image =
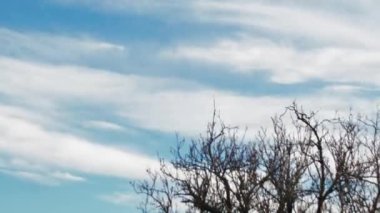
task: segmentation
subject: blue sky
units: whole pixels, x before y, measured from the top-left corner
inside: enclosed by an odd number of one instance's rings
[[[135,206],[139,199],[130,188],[128,181],[144,179],[145,168],[157,168],[157,153],[168,157],[169,147],[176,143],[176,133],[188,138],[196,137],[203,131],[211,115],[214,100],[226,124],[248,127],[251,132],[270,125],[270,116],[280,112],[295,100],[308,109],[318,110],[321,115],[330,116],[350,109],[369,114],[378,108],[380,89],[380,55],[379,2],[369,0],[308,1],[202,0],[185,1],[179,0],[33,0],[3,0],[0,9],[0,208],[2,212],[17,213],[25,212],[48,213],[84,212],[103,213],[136,212]]]

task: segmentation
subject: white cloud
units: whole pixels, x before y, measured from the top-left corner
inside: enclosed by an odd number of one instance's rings
[[[51,186],[55,186],[59,185],[59,182],[56,180],[47,176],[37,173],[26,171],[16,171],[4,170],[0,170],[1,173],[9,175],[26,181],[37,183],[43,185]]]
[[[309,8],[296,6],[288,2],[278,5],[256,1],[195,1],[191,3],[168,1],[87,1],[57,0],[63,2],[98,7],[107,10],[166,11],[188,12],[189,17],[199,17],[188,21],[203,21],[237,26],[244,36],[233,38],[220,38],[205,45],[195,44],[185,44],[164,51],[163,55],[170,58],[193,60],[230,66],[234,72],[243,73],[264,70],[270,72],[273,81],[284,83],[300,82],[312,79],[345,82],[347,86],[331,86],[317,93],[298,97],[280,96],[244,96],[234,93],[207,88],[185,80],[120,74],[78,66],[61,66],[31,62],[35,60],[76,64],[84,60],[94,61],[127,57],[128,53],[127,47],[83,36],[60,36],[42,33],[18,32],[7,29],[0,29],[0,71],[0,94],[15,104],[29,109],[17,108],[13,106],[0,106],[0,153],[11,157],[10,161],[0,161],[1,172],[20,178],[43,184],[56,185],[67,181],[82,182],[86,179],[72,173],[103,175],[122,178],[144,178],[146,167],[157,167],[158,162],[150,157],[123,149],[95,143],[72,134],[59,132],[52,123],[66,123],[70,112],[68,105],[74,103],[91,104],[127,118],[134,126],[171,133],[177,130],[180,134],[196,136],[203,131],[210,120],[214,98],[224,121],[228,124],[249,127],[251,132],[262,126],[267,127],[273,114],[280,113],[295,99],[307,108],[331,115],[337,110],[345,111],[350,105],[362,113],[374,108],[379,99],[350,96],[355,89],[348,83],[357,82],[379,86],[380,49],[379,30],[360,15],[357,21],[322,10],[313,11]],[[123,131],[123,126],[107,121],[93,120],[83,122],[84,127]],[[122,193],[115,193],[101,198],[116,203],[132,202],[133,198]],[[257,37],[257,31],[267,34],[267,38]],[[306,48],[299,44],[305,42]],[[363,2],[363,10],[367,8]]]
[[[106,121],[90,120],[92,121],[87,121],[83,123],[83,126],[87,128],[101,129],[106,130],[119,131],[123,131],[125,129],[124,127],[114,123]]]
[[[10,106],[0,106],[0,152],[22,161],[15,161],[12,168],[20,168],[15,170],[17,175],[37,181],[41,179],[40,175],[48,173],[38,170],[38,165],[49,168],[55,168],[49,170],[48,176],[55,181],[72,180],[81,180],[76,176],[64,172],[69,171],[125,178],[143,178],[147,167],[158,167],[158,162],[152,158],[115,147],[97,144],[82,138],[66,133],[55,131],[43,121],[51,115],[45,111],[51,110],[65,114],[65,105],[79,100],[83,103],[94,103],[127,117],[131,124],[143,128],[173,133],[177,131],[181,134],[195,136],[205,130],[206,124],[211,118],[214,97],[224,122],[231,125],[248,126],[252,132],[262,126],[267,127],[270,122],[270,115],[283,112],[284,108],[292,102],[295,97],[244,96],[224,91],[219,91],[208,88],[198,89],[197,84],[185,92],[182,88],[184,84],[191,85],[191,83],[174,79],[152,78],[117,74],[104,71],[70,66],[55,66],[28,62],[6,58],[0,58],[0,91],[9,98],[26,101],[29,105],[39,100],[49,101],[51,106],[59,105],[59,110],[45,106],[40,109],[34,107],[32,112]],[[365,112],[374,107],[377,100],[370,100],[347,96],[329,92],[315,94],[310,97],[298,97],[298,101],[306,107],[316,110],[321,109],[322,113],[333,113],[337,110],[347,110],[350,104],[359,111]],[[51,118],[57,123],[66,121],[55,118]],[[29,165],[36,170],[25,170]],[[35,112],[41,116],[34,116]],[[100,123],[103,128],[105,123]]]
[[[179,44],[175,47],[164,50],[162,55],[171,59],[181,59],[229,66],[229,71],[239,74],[262,71],[268,72],[274,82],[285,83],[294,83],[317,79],[326,81],[355,82],[378,85],[380,61],[380,44],[379,40],[380,32],[377,26],[380,16],[373,15],[373,11],[378,11],[380,4],[376,4],[372,1],[339,1],[339,3],[333,3],[326,1],[248,1],[244,0],[236,1],[196,1],[194,14],[198,15],[201,21],[238,26],[235,30],[235,37],[220,37],[215,40],[194,43],[190,42]],[[347,11],[341,10],[337,7],[344,7]],[[351,10],[356,12],[346,12]]]
[[[171,11],[176,14],[180,14],[179,10],[183,11],[187,11],[186,7],[191,5],[191,3],[183,1],[175,0],[164,0],[166,1],[158,0],[141,0],[137,1],[133,0],[82,0],[78,1],[74,0],[51,0],[51,1],[64,5],[82,6],[97,10],[108,12],[108,11],[122,13],[128,12],[141,13],[153,13],[153,14]]]
[[[141,200],[136,194],[127,193],[119,192],[114,192],[114,193],[106,195],[103,195],[99,196],[100,199],[104,201],[118,205],[135,205],[142,201]]]
[[[136,107],[130,111],[123,111],[122,114],[132,120],[134,124],[144,128],[148,128],[168,132],[172,132],[177,131],[181,134],[193,136],[197,136],[199,133],[204,132],[207,122],[211,120],[213,103],[211,99],[215,98],[217,109],[221,112],[221,117],[226,124],[235,126],[248,127],[251,134],[262,127],[270,127],[271,122],[270,117],[276,114],[284,112],[286,106],[288,106],[295,100],[301,105],[308,109],[320,111],[321,115],[334,116],[336,111],[346,112],[351,107],[362,113],[371,113],[379,102],[378,99],[373,100],[352,96],[346,93],[326,91],[321,92],[307,96],[274,96],[241,96],[237,94],[220,91],[204,90],[196,92],[164,92],[150,95],[142,99],[138,102],[134,103]]]
[[[243,40],[222,40],[208,46],[185,45],[166,51],[161,54],[165,57],[199,61],[231,66],[231,71],[244,73],[251,72],[270,72],[272,81],[282,83],[289,83],[302,82],[307,80],[318,79],[327,81],[346,82],[362,82],[379,85],[380,76],[378,69],[380,66],[380,49],[360,49],[341,47],[332,47],[309,49],[298,49],[289,45],[279,44],[273,42],[269,40]]]
[[[372,20],[380,17],[375,15],[380,7],[377,1],[369,0],[363,0],[355,1],[351,0],[343,1],[291,1],[287,0],[277,1],[247,0],[228,1],[226,0],[196,0],[192,1],[170,0],[143,0],[139,1],[127,0],[81,0],[77,1],[69,0],[52,0],[66,5],[83,6],[104,11],[121,12],[132,12],[153,14],[160,14],[160,18],[170,21],[197,22],[209,22],[221,24],[236,25],[245,27],[245,30],[257,30],[257,29],[269,31],[278,36],[278,34],[294,36],[299,39],[307,38],[318,42],[322,41],[329,42],[352,45],[364,45],[368,47],[375,45],[379,47],[379,43],[377,38],[380,32],[376,27],[377,22]]]
[[[73,175],[67,172],[63,172],[57,171],[58,172],[54,172],[50,175],[54,178],[65,181],[82,182],[86,180],[85,178],[78,176]]]
[[[344,85],[334,85],[328,86],[323,89],[327,94],[327,92],[338,93],[343,93],[351,95],[357,93],[357,92],[368,91],[377,91],[379,90],[374,88],[363,86],[348,85],[342,84]]]
[[[58,171],[54,172],[44,171],[33,171],[33,167],[32,169],[28,168],[25,168],[28,170],[22,170],[11,168],[6,169],[2,168],[0,170],[1,173],[8,175],[27,181],[32,182],[43,185],[52,186],[56,186],[60,185],[65,182],[82,182],[87,180],[84,177],[76,176],[67,172],[62,172]]]
[[[92,174],[102,175],[126,178],[140,178],[144,177],[146,168],[158,166],[158,162],[148,157],[135,153],[120,149],[93,143],[77,137],[69,135],[45,130],[44,128],[21,117],[8,114],[0,109],[0,152],[30,162],[56,168],[67,169]],[[56,172],[51,174],[51,177],[61,180],[80,180],[80,178],[66,173]],[[22,176],[38,179],[37,175],[31,175],[28,173],[18,173]]]
[[[380,66],[380,43],[378,38],[380,34],[377,25],[380,16],[376,15],[380,5],[374,1],[367,0],[359,1],[339,1],[335,2],[325,1],[249,1],[245,0],[231,1],[217,1],[213,0],[185,2],[180,0],[176,3],[164,1],[119,1],[111,0],[94,2],[85,0],[80,1],[62,0],[60,1],[70,4],[101,8],[105,10],[140,11],[151,13],[157,13],[164,11],[164,17],[168,20],[173,20],[171,11],[181,11],[182,16],[187,16],[186,20],[192,22],[208,22],[238,26],[237,34],[244,34],[243,38],[220,38],[216,41],[204,41],[199,44],[181,44],[174,48],[169,48],[162,54],[172,59],[182,59],[213,63],[223,65],[229,65],[230,70],[238,74],[261,71],[269,72],[273,81],[281,83],[294,83],[317,79],[326,81],[355,82],[377,84],[380,77],[377,71]]]
[[[129,192],[114,192],[110,194],[102,195],[98,196],[99,199],[104,201],[110,203],[117,205],[132,206],[136,207],[140,203],[145,199],[143,196],[140,196],[133,193],[133,194]],[[175,210],[175,212],[187,212],[188,208],[181,200],[175,199],[171,202],[173,202],[173,206]]]
[[[377,28],[378,17],[373,18],[370,14],[361,11],[377,11],[380,6],[372,1],[340,1],[333,3],[326,1],[283,1],[279,2],[269,1],[249,1],[245,0],[233,1],[195,1],[188,3],[181,1],[139,1],[121,0],[93,1],[83,0],[79,1],[63,0],[57,0],[62,3],[102,8],[109,10],[135,10],[148,11],[152,13],[163,10],[170,17],[168,10],[179,7],[187,11],[188,21],[202,21],[239,26],[237,33],[244,34],[244,38],[220,38],[216,41],[202,41],[209,45],[186,44],[164,51],[164,55],[172,58],[207,62],[230,66],[230,70],[238,73],[253,72],[264,70],[271,73],[273,81],[283,83],[292,83],[315,79],[351,82],[363,81],[367,83],[377,83],[380,52],[380,43],[378,39],[380,32]],[[83,60],[83,55],[88,55],[89,60],[96,61],[114,58],[111,52],[118,54],[126,49],[123,46],[89,38],[58,36],[40,33],[22,33],[0,28],[0,42],[5,44],[1,51],[16,53],[30,59],[30,55],[43,55],[42,58],[57,58],[72,63]],[[342,6],[348,10],[358,10],[355,14],[341,11],[336,6]],[[99,59],[93,54],[104,53]],[[265,38],[258,36],[258,32]]]
[[[34,182],[40,184],[54,186],[60,185],[61,183],[68,182],[83,182],[87,180],[83,177],[81,177],[68,172],[64,172],[55,170],[49,167],[45,164],[37,163],[32,160],[30,161],[20,158],[11,158],[0,158],[0,172],[9,175],[19,178],[23,180]]]
[[[52,33],[30,32],[31,31],[21,32],[12,30],[5,28],[0,28],[0,43],[2,47],[0,50],[1,55],[8,55],[19,58],[36,60],[42,60],[61,63],[86,63],[104,61],[110,58],[124,58],[128,56],[128,50],[125,46],[95,39],[87,36],[77,36],[59,35]]]
[[[79,100],[84,103],[105,107],[110,111],[126,117],[135,126],[173,133],[175,131],[185,134],[195,135],[204,130],[207,122],[210,118],[212,110],[212,101],[214,97],[226,123],[257,128],[265,124],[264,120],[269,121],[269,117],[275,113],[280,112],[296,98],[302,103],[309,104],[313,108],[319,108],[331,110],[347,109],[350,104],[360,107],[362,104],[371,108],[375,101],[351,97],[346,97],[337,92],[333,93],[329,92],[310,95],[312,97],[244,96],[224,91],[220,91],[200,86],[184,80],[159,78],[152,78],[133,75],[124,75],[81,67],[63,66],[56,66],[33,63],[5,58],[0,58],[0,91],[11,98],[26,101],[30,104],[43,100],[49,102],[47,109],[42,108],[45,114],[53,105],[53,110],[64,114],[65,104]],[[376,75],[372,75],[364,78],[369,78],[377,79]],[[350,77],[349,72],[340,80]],[[59,110],[55,110],[55,105],[59,105]],[[332,78],[339,77],[332,74]]]
[[[0,92],[11,97],[23,98],[24,102],[35,103],[39,106],[47,105],[49,108],[55,102],[64,103],[68,101],[79,100],[83,99],[88,102],[100,103],[116,103],[132,101],[137,98],[134,94],[138,93],[143,94],[149,93],[155,90],[166,90],[174,87],[178,88],[182,86],[190,85],[194,84],[178,79],[171,79],[143,77],[136,75],[125,75],[77,66],[57,66],[39,63],[28,62],[4,57],[0,57]]]
[[[298,40],[309,39],[316,42],[328,42],[328,43],[370,47],[375,46],[379,47],[380,45],[377,38],[380,32],[371,26],[365,24],[368,20],[365,15],[353,18],[337,11],[326,11],[323,4],[316,4],[309,7],[301,2],[297,4],[287,1],[280,3],[257,1],[244,1],[199,1],[197,5],[198,7],[200,16],[209,21],[228,24],[245,26],[247,30],[261,29],[269,32],[273,35],[291,36]]]

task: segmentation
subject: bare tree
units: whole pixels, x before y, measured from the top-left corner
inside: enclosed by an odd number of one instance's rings
[[[149,177],[149,181],[147,180],[138,183],[136,182],[132,182],[133,187],[137,193],[146,195],[144,200],[138,208],[144,213],[149,213],[151,208],[157,209],[163,213],[172,213],[177,212],[174,205],[174,201],[176,194],[176,187],[161,173],[157,171],[153,171],[148,169],[147,174]],[[164,165],[163,161],[160,165]]]
[[[303,178],[310,161],[303,153],[307,152],[309,147],[305,145],[307,139],[301,134],[300,127],[297,123],[293,123],[295,130],[292,134],[284,124],[281,117],[283,116],[272,118],[273,130],[272,138],[268,138],[266,131],[262,131],[259,133],[258,142],[260,146],[259,150],[262,162],[262,166],[265,172],[269,176],[269,180],[263,187],[268,193],[277,207],[275,211],[279,213],[292,212],[297,204],[300,212],[303,209],[307,209],[307,207],[301,207],[303,196]]]
[[[170,164],[162,164],[160,173],[165,179],[165,183],[173,182],[176,187],[176,193],[168,193],[167,190],[156,190],[155,185],[157,175],[151,177],[151,184],[148,182],[133,183],[138,192],[152,198],[150,201],[157,204],[161,212],[166,212],[167,206],[160,203],[169,204],[171,200],[176,199],[187,205],[191,210],[202,212],[210,212],[214,213],[221,212],[251,212],[252,210],[265,208],[265,200],[259,197],[259,191],[264,183],[268,180],[268,176],[258,171],[260,167],[260,161],[257,150],[253,144],[245,141],[237,136],[237,128],[233,128],[225,126],[216,115],[215,110],[212,121],[208,126],[206,135],[192,141],[187,145],[184,140],[178,142],[178,146],[172,150],[173,158]],[[165,195],[165,203],[162,198],[150,191],[153,191]],[[166,197],[170,194],[170,198]]]
[[[307,114],[295,104],[288,108],[293,112],[297,121],[304,125],[305,134],[309,134],[309,141],[303,155],[308,158],[311,164],[308,168],[308,176],[305,178],[310,181],[304,194],[310,196],[312,203],[316,208],[315,212],[319,213],[330,210],[336,212],[374,212],[378,211],[379,199],[378,195],[380,182],[375,179],[380,170],[375,166],[380,155],[378,151],[379,147],[379,138],[377,134],[379,115],[374,120],[368,119],[364,122],[359,114],[356,118],[351,114],[346,119],[341,117],[330,119],[318,120],[313,112]]]
[[[374,119],[367,118],[363,119],[359,118],[357,123],[362,124],[362,130],[359,136],[361,142],[363,147],[361,154],[362,154],[364,159],[360,170],[357,171],[361,173],[358,189],[355,192],[354,200],[355,205],[362,211],[371,213],[380,212],[380,133],[380,114],[379,110],[376,114]]]
[[[214,109],[212,120],[208,125],[206,134],[188,142],[184,140],[178,140],[178,145],[172,149],[172,159],[168,163],[161,159],[161,169],[157,171],[148,171],[149,180],[133,183],[137,193],[144,194],[146,198],[140,210],[147,213],[150,206],[159,212],[170,213],[180,210],[175,206],[179,203],[187,208],[181,212],[233,213],[266,212],[288,213],[295,212],[369,212],[374,213],[380,210],[380,169],[379,112],[374,120],[350,114],[347,118],[337,116],[329,119],[318,119],[317,113],[313,112],[306,113],[303,109],[294,104],[287,108],[285,113],[272,119],[272,128],[268,130],[261,130],[253,141],[247,141],[244,136],[240,137],[238,128],[226,126],[216,114]]]

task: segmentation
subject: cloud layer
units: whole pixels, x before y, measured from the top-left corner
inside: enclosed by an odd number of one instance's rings
[[[150,167],[154,168],[158,166],[158,162],[148,157],[122,149],[94,143],[71,135],[46,130],[37,124],[30,121],[21,115],[13,112],[9,112],[9,108],[5,110],[0,106],[0,153],[6,154],[12,158],[18,158],[34,164],[63,169],[84,173],[117,177],[124,178],[142,178],[145,174],[145,169]],[[9,171],[6,172],[16,176],[39,181],[44,181],[43,176],[39,174],[26,171]],[[64,180],[79,181],[84,179],[65,172],[53,172],[47,176],[55,179]]]
[[[185,136],[196,136],[204,130],[211,115],[214,99],[222,117],[227,124],[249,127],[252,131],[270,125],[270,116],[283,112],[284,108],[295,100],[306,107],[318,110],[323,114],[333,115],[336,110],[344,111],[351,107],[363,112],[371,111],[379,102],[379,98],[365,94],[379,91],[380,46],[376,10],[380,6],[371,1],[339,1],[345,8],[341,10],[333,10],[335,4],[328,1],[280,1],[195,1],[191,2],[177,1],[89,1],[53,0],[61,5],[86,7],[111,14],[136,13],[140,15],[152,15],[167,23],[181,23],[219,27],[229,33],[204,38],[183,38],[163,44],[159,37],[151,43],[158,46],[154,51],[146,51],[143,39],[140,43],[114,42],[95,38],[82,32],[62,34],[0,28],[0,99],[0,153],[4,154],[2,172],[17,177],[53,185],[65,181],[81,182],[87,179],[81,174],[91,174],[125,178],[143,178],[146,166],[157,166],[156,160],[130,150],[91,140],[77,133],[84,130],[90,135],[102,130],[111,134],[123,132],[125,123],[134,128],[165,135],[172,134],[176,131]],[[267,86],[304,84],[306,89],[308,82],[322,82],[320,88],[311,94],[301,93],[284,95],[266,94],[247,95],[229,88],[217,89],[207,83],[207,77],[197,76],[203,83],[197,83],[186,77],[173,77],[167,73],[185,74],[191,77],[192,68],[204,68],[205,76],[229,74],[249,79],[251,73],[268,76]],[[129,57],[138,55],[142,65],[147,66],[157,63],[161,65],[149,73],[143,73],[144,66],[131,72]],[[83,118],[74,108],[84,108],[91,118]],[[113,71],[107,69],[112,63],[125,65]],[[91,107],[103,110],[91,113]],[[141,141],[127,141],[125,145],[137,143]],[[145,52],[149,52],[150,57],[145,57]],[[156,141],[164,145],[166,141]]]

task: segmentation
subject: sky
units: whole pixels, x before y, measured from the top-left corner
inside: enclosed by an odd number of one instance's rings
[[[270,127],[271,117],[281,112],[294,101],[308,110],[314,110],[324,117],[351,110],[367,114],[375,112],[380,102],[380,12],[380,3],[375,0],[281,0],[277,1],[267,0],[191,0],[2,0],[0,11],[0,210],[9,213],[58,213],[79,212],[106,213],[137,212],[136,206],[140,198],[134,194],[128,181],[145,179],[145,169],[158,167],[157,155],[170,158],[170,147],[176,144],[177,134],[188,139],[196,138],[205,131],[207,122],[211,120],[214,103],[225,124],[247,128],[251,134],[263,127]]]

